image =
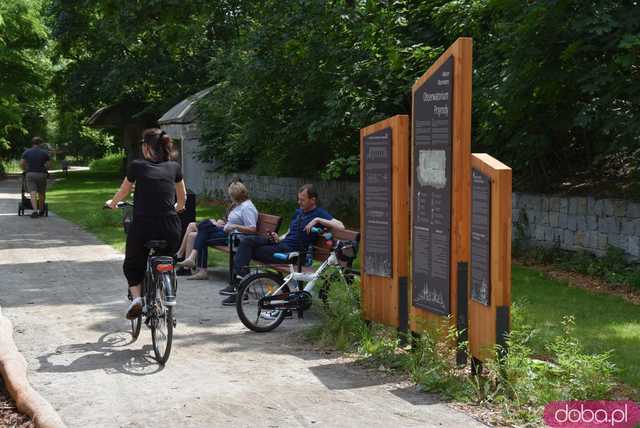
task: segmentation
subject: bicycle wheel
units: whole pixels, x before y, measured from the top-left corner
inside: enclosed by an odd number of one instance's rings
[[[155,289],[155,297],[151,309],[151,319],[150,324],[152,336],[152,340],[153,348],[156,359],[161,365],[165,364],[169,357],[172,344],[173,322],[173,307],[165,305],[165,295],[162,287],[163,281],[161,277],[167,274],[161,274],[157,281]]]
[[[246,327],[255,332],[267,332],[273,330],[281,324],[285,316],[284,310],[261,310],[259,307],[259,300],[263,297],[269,295],[277,290],[282,283],[282,278],[274,273],[268,272],[260,272],[246,277],[240,284],[238,288],[238,293],[236,297],[236,307],[239,318]]]
[[[137,338],[138,338],[141,330],[142,320],[142,315],[139,315],[138,317],[132,320],[131,321],[132,338],[134,342]]]

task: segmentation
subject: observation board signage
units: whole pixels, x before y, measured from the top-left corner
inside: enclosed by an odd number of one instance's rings
[[[414,113],[413,122],[414,145],[413,150],[414,174],[413,178],[412,259],[412,274],[413,282],[412,305],[446,316],[450,311],[451,207],[452,153],[452,133],[453,59],[452,55],[415,91],[413,109]]]
[[[490,246],[491,242],[491,178],[477,170],[473,168],[472,173],[472,207],[471,230],[471,295],[472,299],[486,306],[490,306],[491,284],[491,250]]]
[[[392,169],[392,129],[389,127],[364,137],[364,255],[364,270],[366,274],[384,277],[392,277]]]

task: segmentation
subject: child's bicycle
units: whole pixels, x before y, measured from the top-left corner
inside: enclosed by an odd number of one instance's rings
[[[141,329],[142,320],[144,316],[144,322],[151,330],[153,349],[157,361],[162,365],[166,363],[171,353],[173,329],[177,323],[174,314],[174,308],[176,304],[177,280],[174,267],[176,262],[171,256],[155,256],[156,252],[166,247],[167,242],[159,240],[145,242],[145,247],[150,250],[147,262],[145,275],[142,286],[143,309],[141,315],[131,321],[132,336],[135,341],[138,337]],[[123,226],[127,234],[131,221],[131,210],[133,204],[126,202],[119,202],[117,208],[124,209],[123,218]],[[132,300],[130,292],[127,299]]]
[[[275,253],[274,258],[289,261],[290,273],[284,278],[277,273],[265,270],[250,274],[239,283],[236,301],[236,307],[239,318],[246,327],[256,332],[267,332],[276,328],[283,322],[284,318],[291,315],[294,310],[298,313],[298,317],[302,318],[304,312],[312,306],[312,293],[318,280],[324,280],[324,284],[318,295],[326,303],[328,292],[328,287],[334,280],[340,280],[348,290],[353,278],[353,272],[349,267],[356,257],[358,245],[357,241],[331,240],[331,235],[325,232],[324,236],[327,241],[331,243],[331,250],[327,259],[313,272],[296,272],[294,266],[294,261],[299,257],[305,257],[301,252],[281,253]],[[312,232],[322,233],[321,229],[313,227]]]

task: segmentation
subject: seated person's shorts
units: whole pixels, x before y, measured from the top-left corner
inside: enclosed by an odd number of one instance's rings
[[[28,172],[26,175],[27,187],[30,192],[45,193],[47,186],[47,173],[37,172]]]

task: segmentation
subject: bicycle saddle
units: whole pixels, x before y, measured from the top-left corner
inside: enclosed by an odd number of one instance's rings
[[[273,256],[275,259],[284,261],[292,259],[299,256],[299,252],[292,252],[288,253],[273,253]]]
[[[166,247],[167,245],[167,241],[165,240],[150,240],[145,243],[145,247],[148,249],[161,249]]]

